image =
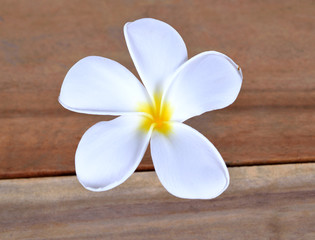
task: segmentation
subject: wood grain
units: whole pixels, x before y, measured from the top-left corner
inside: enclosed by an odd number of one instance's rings
[[[61,84],[68,69],[78,60],[89,55],[101,55],[118,61],[136,73],[125,44],[122,29],[125,22],[144,17],[153,17],[168,22],[179,31],[186,43],[190,56],[206,50],[216,50],[227,54],[243,68],[244,82],[239,99],[229,108],[209,113],[191,120],[187,123],[199,130],[214,143],[230,166],[240,165],[315,161],[315,128],[313,122],[315,122],[315,46],[314,2],[310,0],[300,1],[254,1],[244,0],[235,2],[211,1],[206,0],[196,1],[100,1],[60,0],[52,1],[0,0],[0,178],[70,174],[74,171],[73,158],[77,143],[85,130],[98,121],[111,118],[71,113],[61,107],[57,101]],[[153,169],[149,154],[147,153],[139,169]]]
[[[315,237],[314,225],[315,221],[315,164],[286,165],[243,167],[230,168],[231,184],[227,191],[214,200],[184,200],[173,197],[161,186],[154,172],[142,172],[133,174],[129,180],[120,186],[107,192],[97,193],[87,191],[81,187],[75,177],[62,177],[4,180],[0,181],[0,239],[7,239],[124,239],[230,239],[241,240],[246,239],[309,240]]]

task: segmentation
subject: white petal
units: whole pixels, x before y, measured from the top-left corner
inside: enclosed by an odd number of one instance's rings
[[[147,94],[145,88],[133,74],[122,65],[112,60],[106,58],[94,56],[89,56],[76,63],[68,72],[63,82],[59,98],[59,102],[66,108],[76,112],[107,115],[120,115],[126,113],[135,112],[138,104],[141,102],[147,101]]]
[[[168,77],[175,72],[178,67],[187,60],[187,50],[184,42],[176,30],[169,25],[159,20],[148,18],[144,18],[130,23],[126,23],[124,27],[124,32],[127,45],[131,56],[139,74],[146,87],[151,94],[151,97],[154,92],[161,91],[167,83]]]
[[[205,112],[218,109],[223,108],[233,103],[237,97],[241,87],[242,81],[242,74],[240,68],[229,58],[225,55],[214,51],[210,51],[199,54],[188,61],[178,69],[165,97],[172,107],[174,112],[171,120],[184,121],[191,117],[199,115]]]
[[[192,128],[182,123],[173,123],[172,132],[168,135],[162,134],[157,131],[153,132],[150,145],[152,157],[156,172],[163,186],[172,194],[178,197],[192,199],[209,199],[214,198],[221,194],[229,185],[229,175],[225,164],[221,156],[214,146],[202,135]]]
[[[79,180],[84,187],[93,191],[104,191],[113,188],[126,180],[135,170],[139,164],[146,150],[150,138],[151,132],[145,133],[139,130],[140,123],[143,118],[140,116],[121,116],[111,121],[105,122],[99,122],[86,131],[81,140],[76,151],[75,162],[76,173]]]

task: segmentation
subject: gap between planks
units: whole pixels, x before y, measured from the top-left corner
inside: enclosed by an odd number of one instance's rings
[[[217,198],[212,200],[187,200],[179,199],[168,194],[159,182],[154,172],[142,172],[134,173],[125,183],[114,189],[106,192],[96,193],[83,189],[74,176],[0,180],[0,239],[287,239],[314,239],[315,235],[314,227],[315,223],[315,163],[306,164],[296,164],[265,166],[241,167],[230,168],[231,183],[227,191]]]

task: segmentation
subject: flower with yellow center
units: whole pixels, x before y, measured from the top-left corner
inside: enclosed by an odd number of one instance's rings
[[[104,191],[112,188],[124,182],[135,170],[139,164],[150,141],[152,159],[156,172],[162,184],[169,192],[177,197],[195,199],[209,199],[218,196],[229,186],[229,173],[221,156],[214,146],[201,134],[182,122],[188,119],[208,111],[224,108],[234,102],[240,90],[242,82],[242,72],[238,65],[225,55],[214,51],[203,52],[188,60],[186,47],[180,35],[169,25],[158,20],[147,18],[125,24],[124,30],[125,38],[131,56],[144,85],[142,85],[132,73],[118,63],[109,59],[95,56],[86,57],[75,64],[68,72],[63,83],[60,94],[59,101],[65,108],[79,113],[106,115],[122,115],[110,121],[99,122],[86,131],[79,143],[75,157],[75,166],[78,179],[85,188],[94,191]]]

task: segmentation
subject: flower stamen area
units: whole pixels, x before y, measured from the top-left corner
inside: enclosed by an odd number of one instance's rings
[[[169,103],[165,101],[162,102],[162,94],[156,93],[153,97],[153,102],[151,103],[143,103],[139,104],[138,111],[145,113],[145,117],[141,123],[140,128],[142,130],[148,132],[152,126],[153,125],[154,130],[158,131],[166,135],[170,133],[171,131],[171,125],[170,120],[172,115],[172,111]]]

